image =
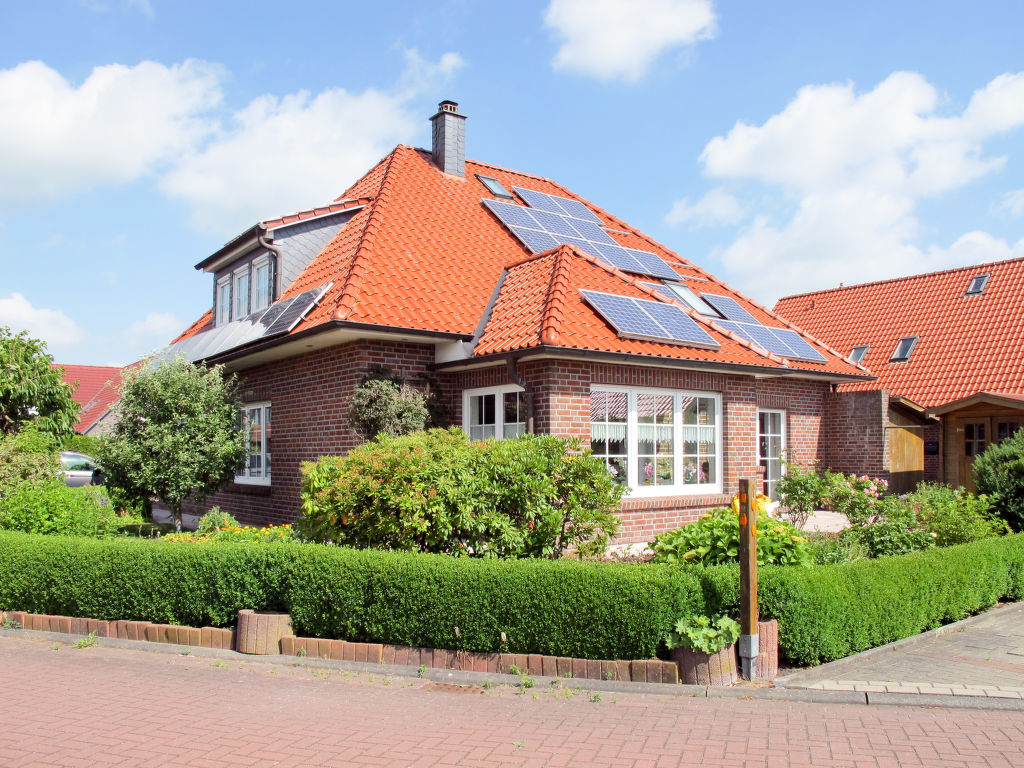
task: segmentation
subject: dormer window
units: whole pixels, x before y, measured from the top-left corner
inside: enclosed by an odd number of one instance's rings
[[[230,275],[226,275],[217,281],[216,292],[216,325],[220,326],[229,322],[231,318],[232,301],[231,298],[231,290],[232,284]]]
[[[870,345],[861,345],[853,347],[848,358],[855,363],[861,363],[870,347]]]
[[[966,291],[966,295],[977,295],[982,293],[986,286],[990,276],[989,274],[984,274],[973,277]]]
[[[919,337],[904,337],[899,342],[891,357],[889,362],[905,362],[909,359],[912,352],[915,347]]]
[[[216,280],[215,305],[215,324],[218,326],[243,319],[254,313],[266,310],[274,301],[274,277],[273,262],[268,254],[264,253],[255,258],[225,269]]]
[[[271,270],[269,257],[263,257],[253,262],[252,295],[252,302],[251,311],[256,312],[266,309],[271,304]]]
[[[241,319],[249,314],[250,294],[250,270],[248,264],[244,268],[234,273],[234,304],[233,319]]]

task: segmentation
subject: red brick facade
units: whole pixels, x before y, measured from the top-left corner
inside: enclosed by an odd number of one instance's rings
[[[757,475],[757,408],[783,409],[786,414],[786,451],[793,460],[809,463],[826,455],[835,429],[850,431],[849,417],[822,417],[828,403],[835,399],[825,382],[785,378],[767,378],[593,362],[550,359],[518,363],[516,374],[534,392],[536,432],[578,437],[590,444],[590,393],[592,384],[707,392],[722,396],[723,494],[630,498],[623,503],[620,543],[648,541],[656,534],[694,520],[706,509],[728,503],[741,477]],[[382,364],[408,379],[430,371],[435,352],[430,345],[360,340],[241,372],[244,401],[272,403],[272,440],[273,484],[269,486],[233,484],[209,498],[205,507],[217,504],[248,524],[292,522],[298,511],[301,462],[348,451],[359,442],[348,424],[348,402],[354,389],[369,370]],[[507,364],[461,372],[434,373],[453,424],[462,424],[462,395],[465,390],[513,383]]]

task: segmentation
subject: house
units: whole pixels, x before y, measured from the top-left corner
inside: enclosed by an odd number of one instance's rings
[[[622,541],[644,541],[730,500],[740,478],[763,472],[769,491],[778,476],[782,449],[803,460],[815,460],[832,439],[825,414],[835,386],[870,378],[867,371],[614,216],[549,179],[465,159],[466,121],[454,102],[442,102],[433,118],[432,149],[398,146],[331,204],[258,223],[195,266],[211,276],[211,308],[177,339],[169,353],[227,366],[241,376],[250,441],[248,463],[233,483],[208,499],[247,522],[282,522],[294,519],[299,504],[300,462],[347,451],[360,441],[347,422],[351,392],[373,367],[386,366],[409,380],[428,375],[439,387],[451,418],[473,438],[505,438],[528,431],[580,437],[630,491],[621,509]]]
[[[78,419],[74,428],[76,433],[95,436],[107,434],[112,426],[113,408],[120,396],[122,368],[114,366],[63,365],[54,364],[53,367],[62,369],[62,379],[73,388],[73,398],[79,405]]]
[[[1024,261],[1020,258],[786,297],[780,300],[773,309],[870,369],[878,380],[843,383],[838,388],[848,401],[837,409],[837,418],[845,418],[863,450],[852,454],[850,470],[892,476],[895,490],[909,490],[921,479],[974,488],[971,473],[973,458],[989,444],[1003,439],[1024,423]]]

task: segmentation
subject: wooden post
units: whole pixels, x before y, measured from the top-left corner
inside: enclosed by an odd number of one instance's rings
[[[740,613],[741,635],[739,641],[739,652],[742,677],[747,680],[754,679],[757,667],[758,645],[757,553],[756,531],[757,515],[755,505],[758,483],[756,478],[742,478],[739,484],[739,512],[740,534],[739,550],[740,562]]]

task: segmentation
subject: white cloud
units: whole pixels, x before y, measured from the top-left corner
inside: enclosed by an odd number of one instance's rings
[[[114,64],[98,67],[77,87],[42,62],[28,62],[0,72],[0,172],[0,200],[52,199],[97,185],[128,182],[153,171],[203,138],[216,125],[206,114],[221,98],[219,66],[193,60],[169,67],[147,60],[133,67]]]
[[[282,97],[261,96],[233,115],[230,126],[204,147],[185,156],[160,184],[169,196],[183,199],[192,206],[191,224],[202,230],[227,237],[258,220],[315,205],[334,198],[393,147],[417,131],[423,116],[411,112],[407,102],[427,87],[447,77],[464,63],[457,53],[446,53],[436,62],[427,62],[410,50],[404,75],[392,90],[369,89],[355,94],[342,88],[327,89],[315,95],[304,91]]]
[[[700,40],[714,37],[716,17],[711,0],[552,0],[545,13],[545,23],[563,40],[553,60],[554,68],[605,80],[640,81],[659,56],[670,50],[690,45]]]
[[[1024,189],[1018,189],[1007,192],[1004,196],[999,206],[1000,209],[1005,211],[1014,216],[1020,216],[1024,215]]]
[[[16,292],[6,297],[0,297],[0,326],[9,326],[13,332],[28,331],[30,336],[47,342],[49,352],[55,356],[70,350],[84,338],[84,333],[74,321],[59,310],[34,307],[24,295]]]
[[[686,197],[676,201],[665,217],[666,224],[673,225],[689,222],[698,227],[732,224],[741,220],[744,214],[743,208],[735,197],[721,188],[713,188],[699,200],[691,205]]]
[[[184,329],[185,325],[173,313],[160,313],[150,312],[142,320],[131,323],[124,331],[124,336],[127,342],[134,347],[145,347],[136,351],[143,354],[153,348],[166,345]]]
[[[727,135],[710,140],[700,158],[709,177],[730,182],[758,182],[777,191],[779,198],[795,211],[787,221],[758,216],[720,256],[739,286],[763,300],[801,291],[955,266],[1017,252],[1019,248],[977,231],[967,234],[948,247],[917,245],[921,232],[915,209],[920,200],[948,193],[1003,167],[1006,158],[984,156],[985,140],[1024,125],[1024,74],[1001,75],[976,92],[961,114],[940,115],[941,96],[920,74],[897,71],[868,93],[858,94],[851,83],[803,87],[791,103],[759,126],[738,122]],[[757,282],[743,284],[749,274]]]

